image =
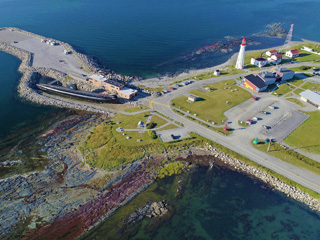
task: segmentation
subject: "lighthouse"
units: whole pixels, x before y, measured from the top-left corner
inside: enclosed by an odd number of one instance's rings
[[[235,68],[238,69],[243,69],[244,67],[245,50],[246,45],[246,41],[245,37],[244,37],[240,46],[240,49],[236,64]]]

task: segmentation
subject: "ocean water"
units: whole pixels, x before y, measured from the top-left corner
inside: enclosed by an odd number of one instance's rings
[[[90,240],[115,239],[152,239],[161,240],[192,239],[203,240],[208,239],[231,240],[290,240],[315,240],[320,239],[320,214],[310,210],[304,205],[287,197],[283,194],[272,190],[263,183],[256,179],[252,179],[240,173],[220,167],[214,166],[210,171],[205,166],[188,175],[184,174],[159,181],[139,196],[138,201],[131,202],[102,225],[83,239]],[[160,200],[166,200],[170,214],[163,219],[152,219],[146,218],[134,226],[120,228],[116,225],[125,222],[132,210],[131,204],[137,207],[144,206],[146,200],[153,201]],[[177,189],[181,189],[181,181],[184,190],[177,194]]]
[[[0,0],[0,27],[13,26],[70,43],[79,51],[97,58],[105,66],[120,73],[141,75],[147,77],[166,70],[172,71],[169,62],[206,45],[225,40],[225,36],[242,37],[262,31],[268,23],[282,22],[288,30],[291,23],[295,24],[293,39],[307,39],[320,41],[320,31],[318,31],[320,2],[316,0],[283,0],[279,1],[233,0],[114,0],[58,0],[54,1],[44,0]],[[145,231],[146,221],[140,226],[135,238],[174,239],[210,239],[319,239],[319,216],[306,208],[301,204],[287,198],[280,193],[262,189],[258,184],[254,184],[248,177],[227,171],[218,179],[205,171],[194,176],[181,200],[175,199],[175,214],[168,220],[151,228],[149,236]],[[9,55],[0,52],[0,139],[20,133],[27,126],[35,124],[56,111],[55,108],[39,106],[21,101],[16,94],[16,87],[21,75],[16,71],[20,61]],[[226,60],[229,56],[221,56],[212,60],[212,64]],[[164,198],[170,198],[171,193],[158,186]],[[172,187],[174,182],[167,181],[163,186]],[[284,40],[274,40],[273,44],[281,44]],[[267,47],[270,42],[265,40],[262,47]],[[193,68],[192,62],[185,65]]]

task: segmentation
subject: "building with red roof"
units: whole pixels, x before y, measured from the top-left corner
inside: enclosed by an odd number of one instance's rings
[[[296,49],[292,49],[286,52],[286,56],[290,58],[294,58],[299,56],[299,51]]]

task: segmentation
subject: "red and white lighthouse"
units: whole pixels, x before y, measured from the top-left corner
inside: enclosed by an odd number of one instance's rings
[[[244,37],[240,46],[240,49],[236,64],[235,68],[238,69],[243,69],[244,67],[245,50],[246,45],[246,41],[245,37]]]

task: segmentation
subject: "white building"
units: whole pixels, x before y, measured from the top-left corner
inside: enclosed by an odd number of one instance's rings
[[[214,73],[215,77],[216,76],[220,75],[220,71],[219,70],[215,70]]]
[[[251,64],[256,66],[260,68],[261,68],[267,64],[267,60],[263,58],[251,58],[251,62],[250,62]]]
[[[292,49],[286,52],[286,56],[290,58],[294,58],[299,56],[299,51],[296,49]]]
[[[312,91],[311,90],[307,90],[305,91],[300,93],[301,99],[302,101],[307,102],[311,104],[320,110],[320,94]]]
[[[282,60],[282,55],[280,54],[275,54],[277,55],[272,55],[269,59],[268,57],[268,62],[272,63],[273,64],[279,64]]]
[[[269,50],[271,51],[267,51],[266,54],[268,56],[270,56],[278,54],[278,51],[276,50]]]

